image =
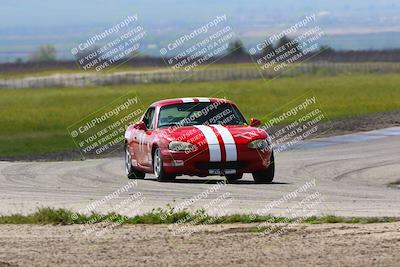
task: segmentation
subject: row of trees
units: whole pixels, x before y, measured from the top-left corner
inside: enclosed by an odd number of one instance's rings
[[[286,46],[286,48],[290,48],[295,47],[300,52],[301,50],[295,40],[285,35],[283,37],[278,40],[275,44],[270,44],[265,46],[259,55],[265,55],[273,53],[275,50],[283,46]],[[231,42],[228,47],[228,53],[230,54],[237,55],[241,55],[248,54],[241,40],[238,39]],[[319,47],[320,52],[321,51],[332,52],[335,50],[334,49],[328,46],[324,45]]]
[[[42,62],[57,61],[57,55],[55,47],[50,45],[45,45],[37,48],[30,56],[29,61],[36,62]],[[283,36],[282,38],[278,40],[275,44],[271,44],[265,47],[261,53],[261,55],[269,54],[274,51],[278,48],[284,45],[291,44],[292,46],[296,46],[299,51],[300,50],[292,39],[287,36]],[[227,53],[234,56],[246,55],[248,53],[243,43],[239,38],[230,42],[228,46]],[[321,46],[320,49],[326,51],[333,51],[333,49],[329,47],[325,46]],[[76,56],[80,58],[85,55],[79,52]],[[87,52],[88,53],[95,50],[92,49],[91,51]]]
[[[40,62],[42,61],[47,62],[52,61],[56,61],[57,57],[56,50],[54,46],[48,45],[44,45],[39,47],[30,55],[29,61],[36,62]]]

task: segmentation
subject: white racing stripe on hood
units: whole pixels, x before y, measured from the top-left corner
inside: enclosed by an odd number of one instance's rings
[[[218,131],[222,138],[225,149],[226,155],[226,161],[237,161],[237,150],[236,145],[234,139],[232,135],[227,128],[221,125],[210,125],[213,127]]]
[[[203,134],[204,135],[207,142],[208,147],[210,156],[210,162],[220,162],[221,160],[221,150],[220,148],[218,139],[212,128],[208,126],[202,125],[196,125],[198,126],[193,126],[199,129]]]

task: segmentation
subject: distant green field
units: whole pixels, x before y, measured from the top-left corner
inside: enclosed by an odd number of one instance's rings
[[[254,117],[262,118],[296,98],[310,91],[315,95],[330,119],[363,114],[400,109],[400,75],[359,74],[359,75],[344,75],[332,77],[312,76],[303,76],[291,78],[284,78],[267,81],[263,80],[207,82],[196,83],[146,84],[126,86],[113,86],[82,88],[61,88],[0,90],[0,156],[7,156],[74,149],[75,146],[67,131],[67,127],[114,100],[128,93],[137,93],[141,101],[145,105],[160,99],[193,96],[224,96],[236,102],[247,118]]]

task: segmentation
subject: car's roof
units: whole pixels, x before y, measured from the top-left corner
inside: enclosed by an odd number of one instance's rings
[[[178,98],[170,99],[160,100],[151,104],[150,106],[153,107],[160,106],[158,107],[165,106],[175,104],[186,103],[190,103],[195,102],[193,103],[202,102],[223,102],[233,104],[231,101],[224,99],[217,98],[199,97],[187,97],[183,98]]]

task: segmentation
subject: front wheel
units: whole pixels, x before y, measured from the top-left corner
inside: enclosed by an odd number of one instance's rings
[[[243,174],[226,174],[225,176],[228,182],[231,183],[236,181],[242,178],[243,176]]]
[[[273,181],[275,168],[274,156],[273,151],[270,158],[270,164],[266,170],[258,172],[252,173],[253,178],[256,183],[270,183]]]
[[[175,175],[167,175],[164,170],[163,166],[163,162],[160,149],[158,148],[157,147],[154,151],[153,158],[153,167],[154,173],[157,179],[157,181],[161,182],[165,182],[174,181],[176,177]]]
[[[128,179],[142,179],[145,177],[145,173],[137,170],[132,166],[132,159],[131,155],[129,151],[128,145],[126,143],[125,148],[125,168]]]

